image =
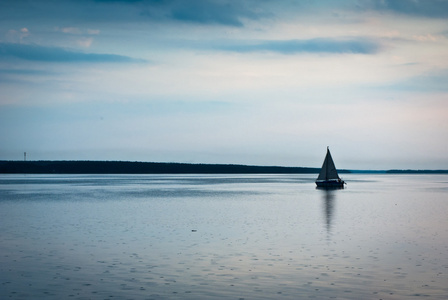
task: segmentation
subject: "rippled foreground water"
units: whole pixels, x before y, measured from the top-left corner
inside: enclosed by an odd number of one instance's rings
[[[305,298],[328,299],[446,299],[448,291],[448,175],[347,175],[348,189],[329,192],[315,189],[313,175],[0,175],[0,299],[298,299]]]

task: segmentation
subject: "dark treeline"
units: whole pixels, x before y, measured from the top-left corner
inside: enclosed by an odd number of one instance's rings
[[[199,164],[177,163],[138,162],[122,161],[0,161],[0,173],[21,174],[19,173],[40,174],[312,174],[320,172],[320,168],[296,167],[264,166],[255,166],[228,164]],[[448,170],[397,170],[338,170],[339,173],[380,174],[448,174]]]
[[[0,173],[58,174],[258,174],[281,173],[288,174],[295,173],[300,174],[317,173],[321,170],[318,168],[292,167],[266,166],[256,166],[223,164],[198,164],[176,163],[135,162],[121,161],[0,161]]]

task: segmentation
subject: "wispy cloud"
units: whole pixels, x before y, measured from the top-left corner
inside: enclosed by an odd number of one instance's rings
[[[11,29],[6,33],[6,39],[12,42],[22,42],[26,38],[30,36],[30,32],[28,28],[24,27],[19,30]]]
[[[332,53],[341,54],[345,53],[364,54],[374,54],[380,50],[381,46],[377,41],[363,38],[357,39],[345,39],[323,38],[314,38],[316,39],[300,40],[261,41],[234,43],[228,43],[214,47],[220,50],[244,53],[247,52],[272,52],[284,54],[309,53]]]
[[[165,19],[191,23],[204,24],[217,24],[221,25],[243,27],[245,19],[259,19],[265,17],[275,17],[276,13],[273,13],[270,9],[275,1],[275,6],[283,8],[283,11],[294,12],[298,16],[312,12],[331,9],[335,11],[341,10],[346,11],[360,10],[388,11],[393,13],[414,16],[419,16],[431,18],[443,18],[448,17],[448,0],[376,0],[354,1],[347,0],[337,1],[328,0],[316,1],[297,1],[297,2],[285,0],[270,1],[244,0],[240,1],[226,0],[191,0],[187,1],[183,0],[91,0],[102,5],[116,4],[118,3],[138,8],[142,13],[139,15],[149,17],[152,19]]]
[[[405,91],[420,92],[426,93],[429,92],[448,92],[448,84],[447,86],[448,78],[448,69],[446,70],[435,71],[424,74],[419,75],[390,85],[388,88],[395,90]]]
[[[4,74],[9,75],[54,75],[55,73],[56,72],[46,70],[28,69],[0,69],[0,75]]]
[[[126,56],[111,54],[88,53],[72,51],[57,47],[47,47],[34,45],[11,43],[0,43],[0,59],[5,58],[16,58],[30,61],[53,62],[79,62],[102,63],[142,63],[147,61],[142,59],[138,59]]]
[[[73,27],[64,27],[59,30],[65,33],[74,34],[81,34],[81,30],[79,28]]]
[[[196,0],[194,1],[178,1],[175,6],[171,10],[171,17],[176,20],[195,23],[206,24],[217,24],[242,27],[243,25],[242,19],[245,18],[257,19],[257,14],[245,7],[241,6],[241,2],[231,2],[223,3],[212,1],[200,1]]]
[[[92,0],[103,5],[120,3],[128,6],[137,8],[140,12],[140,17],[155,20],[164,20],[207,25],[213,24],[226,26],[243,27],[243,19],[258,19],[266,14],[261,11],[262,4],[256,1],[231,1],[201,0],[191,0],[187,1],[181,0]]]
[[[404,14],[408,15],[435,18],[444,18],[448,17],[448,1],[444,0],[387,0],[377,1],[370,1],[370,6],[377,10],[388,11],[396,13]],[[368,2],[361,3],[365,6]]]
[[[279,19],[287,15],[296,19],[330,11],[335,14],[343,12],[375,11],[406,15],[414,17],[419,16],[430,18],[448,18],[448,0],[369,0],[359,1],[349,0],[333,1],[329,0],[315,1],[299,1],[279,0],[275,1],[257,0],[151,0],[86,0],[82,1],[64,0],[58,1],[41,1],[32,7],[32,13],[25,14],[30,21],[38,21],[42,24],[48,24],[48,19],[57,20],[62,30],[72,34],[80,34],[80,28],[73,27],[67,24],[78,24],[88,21],[90,27],[105,21],[110,21],[114,24],[121,23],[129,23],[146,21],[153,22],[178,22],[205,25],[218,25],[234,27],[245,27],[247,20],[263,20],[267,18],[273,20]],[[23,11],[28,11],[30,7],[24,7],[22,1],[5,1],[0,1],[0,11],[4,11],[3,20],[17,20],[24,16]],[[72,21],[67,23],[66,19]]]
[[[96,29],[84,29],[76,27],[59,27],[57,26],[53,29],[56,31],[68,34],[77,35],[98,35],[100,32],[100,30]]]

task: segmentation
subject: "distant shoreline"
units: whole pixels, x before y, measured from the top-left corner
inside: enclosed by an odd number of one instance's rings
[[[300,167],[268,166],[258,166],[231,164],[201,164],[179,163],[143,162],[119,161],[0,161],[0,174],[315,174],[319,173],[320,168]],[[353,173],[356,174],[448,174],[448,170],[347,170],[343,169],[337,171],[341,174]]]
[[[289,167],[269,166],[256,166],[229,164],[200,164],[178,163],[142,162],[118,161],[0,161],[0,173],[7,174],[21,174],[25,173],[32,174],[266,174],[270,173],[277,174],[290,174],[295,173],[299,174],[318,173],[320,169],[316,168]]]

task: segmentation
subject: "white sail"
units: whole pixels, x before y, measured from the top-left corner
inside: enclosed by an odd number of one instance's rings
[[[329,150],[327,147],[327,153],[321,170],[317,179],[317,181],[325,181],[330,180],[339,179],[339,177],[334,163]]]

